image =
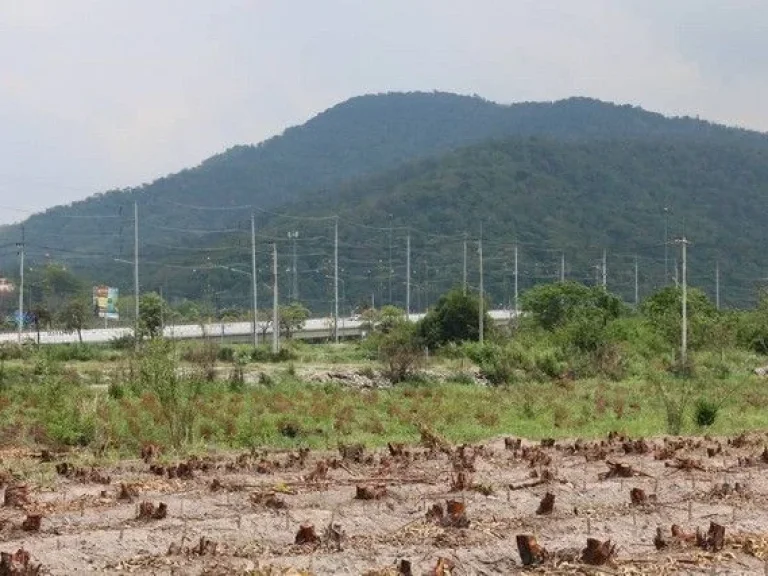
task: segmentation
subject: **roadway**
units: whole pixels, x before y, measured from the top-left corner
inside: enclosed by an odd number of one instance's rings
[[[220,323],[174,325],[165,327],[163,333],[165,337],[177,340],[211,338],[232,341],[251,341],[253,327],[251,322],[218,322]],[[294,338],[306,340],[325,340],[333,337],[333,318],[309,318],[302,328],[293,334]],[[133,329],[129,327],[87,329],[82,331],[82,343],[106,343],[113,340],[133,335]],[[344,338],[356,338],[365,336],[364,322],[353,318],[339,318],[339,337]],[[40,344],[78,343],[78,334],[61,331],[40,331]],[[488,313],[495,324],[502,324],[508,322],[514,314],[506,310],[493,310]],[[259,340],[270,340],[272,335],[271,326],[259,325]],[[18,342],[17,332],[0,333],[0,342]],[[37,332],[27,330],[22,333],[22,340],[37,341]],[[423,318],[424,314],[412,314],[408,317],[414,322]]]

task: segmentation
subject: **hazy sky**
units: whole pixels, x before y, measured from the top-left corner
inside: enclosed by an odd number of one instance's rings
[[[351,96],[373,92],[435,89],[480,95],[496,101],[550,100],[579,95],[638,105],[669,114],[687,114],[768,131],[768,2],[762,0],[239,0],[0,0],[0,224],[25,217],[18,209],[38,209],[75,200],[106,189],[136,185],[192,165],[235,144],[258,142]]]

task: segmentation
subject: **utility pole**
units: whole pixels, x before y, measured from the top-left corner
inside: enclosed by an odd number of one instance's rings
[[[663,285],[665,286],[669,283],[668,262],[668,207],[664,206],[664,259],[665,273]]]
[[[560,274],[560,282],[563,283],[565,282],[565,256],[564,252],[561,253]]]
[[[18,344],[22,345],[22,338],[24,322],[24,271],[25,249],[25,236],[24,227],[22,224],[21,229],[21,242],[16,244],[19,248],[20,264],[20,281],[18,307]]]
[[[479,343],[483,345],[484,337],[484,308],[483,304],[484,296],[483,259],[482,244],[482,225],[481,223],[480,236],[478,244],[479,270],[480,277],[479,284],[479,310],[478,314],[479,328]]]
[[[251,243],[252,277],[253,319],[253,343],[254,347],[258,347],[258,300],[256,255],[255,230],[255,218],[252,211],[251,218]]]
[[[716,306],[717,310],[720,310],[720,280],[719,265],[719,261],[716,261],[715,282]]]
[[[603,249],[602,258],[602,286],[605,290],[607,287],[607,256],[606,249]]]
[[[463,281],[462,285],[464,294],[468,293],[467,292],[467,234],[465,231],[464,235],[463,248]]]
[[[391,306],[392,302],[392,288],[393,270],[392,263],[393,265],[392,253],[393,231],[393,217],[391,213],[389,216],[390,227],[389,228],[389,258],[388,281],[388,302]]]
[[[134,337],[135,345],[138,349],[139,341],[139,328],[140,324],[139,311],[139,300],[140,296],[139,291],[139,247],[138,208],[137,202],[134,202],[134,283],[135,305],[135,328]]]
[[[638,273],[638,258],[639,257],[635,256],[634,261],[634,293],[635,309],[637,309],[639,305],[639,296]]]
[[[276,243],[273,243],[273,303],[272,350],[273,354],[277,354],[279,351],[279,313],[278,309],[279,305],[278,294],[278,272],[277,249]]]
[[[681,339],[681,363],[684,368],[687,364],[687,248],[688,242],[685,236],[676,242],[682,245],[682,316]]]
[[[514,298],[515,318],[516,323],[519,317],[518,294],[518,247],[515,243],[514,250]]]
[[[299,231],[288,232],[288,236],[292,241],[292,287],[290,299],[292,301],[298,301],[298,290],[297,267],[297,251],[296,242],[299,235]]]
[[[338,285],[339,281],[338,274],[338,218],[336,216],[334,230],[334,340],[337,345],[339,342],[338,324],[339,306],[339,298]]]
[[[679,272],[678,261],[676,257],[674,260],[674,265],[675,269],[674,274],[674,283],[676,288],[679,287]]]
[[[410,230],[407,235],[407,243],[406,266],[406,320],[410,320],[410,315],[411,307],[410,303],[411,299],[411,287],[410,283],[411,267],[411,241]]]

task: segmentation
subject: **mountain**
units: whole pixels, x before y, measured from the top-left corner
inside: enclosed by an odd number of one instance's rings
[[[205,269],[211,261],[247,262],[249,205],[256,208],[261,238],[284,239],[290,220],[276,218],[270,213],[287,212],[307,217],[342,212],[345,222],[367,222],[378,229],[405,224],[436,234],[478,233],[479,221],[484,218],[485,234],[499,242],[518,241],[552,251],[531,274],[548,276],[563,247],[591,246],[589,259],[604,245],[657,255],[663,250],[663,206],[670,206],[679,221],[686,214],[686,229],[697,230],[705,242],[723,241],[734,247],[739,237],[763,238],[754,222],[764,180],[761,168],[768,145],[766,135],[687,118],[669,118],[637,108],[578,98],[549,103],[498,104],[478,98],[441,93],[375,94],[353,98],[257,146],[237,146],[194,167],[137,188],[112,191],[33,216],[24,223],[30,262],[38,262],[48,254],[99,281],[116,283],[129,290],[130,268],[113,260],[130,258],[133,244],[133,201],[139,205],[142,270],[148,288],[175,274],[170,265]],[[370,262],[389,261],[389,244],[396,251],[403,235],[377,230],[386,236],[384,253],[379,243],[360,259],[342,251],[347,259],[367,262],[363,276],[374,277]],[[328,267],[327,220],[315,246]],[[0,229],[0,246],[18,241],[18,227]],[[307,220],[295,220],[291,227],[302,229],[301,241],[311,237]],[[742,275],[758,271],[761,260],[756,254]],[[324,307],[327,289],[309,291],[316,294]],[[722,253],[743,262],[750,250],[737,255]],[[219,279],[221,293],[227,279]]]

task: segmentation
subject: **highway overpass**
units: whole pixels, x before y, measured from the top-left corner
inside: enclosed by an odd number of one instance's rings
[[[198,324],[190,324],[166,326],[163,331],[165,337],[178,340],[210,338],[217,338],[223,341],[242,342],[252,342],[252,322],[221,322],[202,325]],[[306,321],[303,328],[293,333],[294,338],[306,340],[326,340],[333,337],[333,318],[313,318]],[[126,327],[113,328],[87,329],[82,331],[82,342],[87,343],[106,343],[112,340],[133,335],[133,329]],[[359,338],[365,336],[365,323],[357,319],[349,318],[339,318],[339,337],[344,338]],[[59,331],[40,331],[40,344],[78,343],[78,334]],[[508,323],[515,313],[504,310],[493,310],[488,313],[497,325]],[[270,340],[272,336],[271,326],[259,325],[259,340]],[[18,332],[0,333],[0,342],[18,342]],[[22,333],[23,341],[37,341],[37,332],[27,330]],[[417,322],[425,314],[411,314],[410,319]]]

